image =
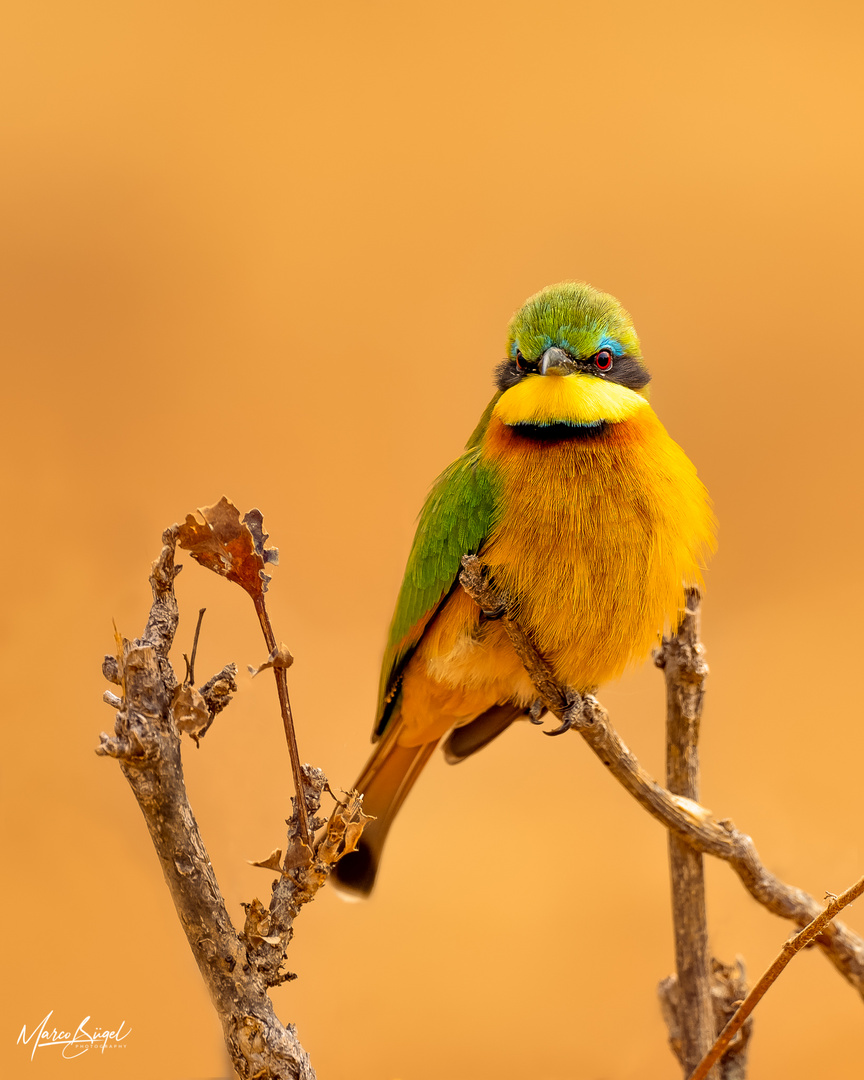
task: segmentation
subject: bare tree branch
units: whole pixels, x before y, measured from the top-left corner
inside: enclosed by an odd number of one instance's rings
[[[173,583],[180,568],[174,565],[177,526],[163,534],[163,549],[150,574],[154,601],[143,637],[132,642],[118,638],[117,656],[107,657],[103,669],[108,680],[123,687],[122,699],[111,693],[107,699],[118,708],[114,737],[102,733],[97,753],[117,759],[143,813],[178,915],[219,1016],[232,1063],[241,1077],[258,1080],[314,1080],[315,1073],[292,1025],[283,1025],[275,1013],[267,989],[290,977],[283,967],[297,912],[325,881],[332,863],[355,845],[364,820],[356,796],[339,805],[314,849],[311,865],[302,835],[296,804],[284,867],[272,866],[279,874],[269,911],[258,900],[247,906],[246,926],[239,936],[232,924],[186,793],[175,707],[181,690],[168,658],[179,618]],[[233,665],[226,667],[197,692],[213,716],[227,704],[233,684]],[[313,816],[327,785],[323,774],[306,766],[303,771],[304,789]]]
[[[312,1080],[315,1074],[292,1025],[283,1025],[274,1012],[267,989],[293,977],[284,966],[296,915],[324,883],[334,862],[356,846],[365,820],[357,794],[339,802],[328,823],[316,816],[327,782],[320,770],[301,766],[303,806],[295,799],[286,852],[278,851],[259,864],[278,873],[269,907],[256,900],[247,905],[244,929],[238,934],[230,919],[185,791],[180,750],[180,727],[200,736],[231,698],[236,668],[228,664],[198,690],[179,684],[168,657],[179,619],[172,581],[181,568],[174,566],[177,526],[163,534],[163,549],[151,572],[153,603],[143,636],[131,642],[117,636],[117,655],[105,657],[105,678],[122,689],[122,695],[106,691],[105,700],[118,710],[114,737],[103,734],[97,753],[117,759],[141,807],[181,922],[219,1015],[234,1067],[243,1078]],[[760,863],[752,840],[699,805],[693,760],[683,750],[682,769],[670,769],[670,776],[683,774],[684,793],[672,794],[646,773],[613,729],[603,708],[591,695],[582,696],[557,683],[551,669],[515,619],[508,598],[496,590],[476,556],[463,559],[462,585],[487,614],[504,615],[505,630],[537,687],[540,703],[562,721],[554,735],[574,727],[621,784],[687,848],[729,861],[753,897],[771,911],[807,927],[788,954],[814,940],[844,976],[864,997],[864,942],[842,924],[831,921],[853,890],[825,909],[803,891],[780,882]],[[678,712],[691,730],[682,746],[694,747],[704,669],[698,642],[698,594],[688,600],[688,618],[673,643],[665,642],[657,663],[666,668],[670,712]],[[715,1015],[728,1019],[731,1001],[742,994],[743,972],[715,963],[709,998]],[[738,1032],[743,1015],[727,1026],[724,1043],[704,1067],[708,1070],[723,1052],[723,1080],[741,1078],[746,1031]],[[691,1006],[682,1002],[680,986],[668,985],[662,993],[672,1035]],[[318,834],[310,854],[303,817]],[[773,979],[789,959],[784,953],[771,968]],[[189,713],[203,714],[203,725],[193,726]],[[271,666],[286,667],[281,652]],[[864,878],[853,889],[864,892]]]
[[[494,614],[505,611],[503,622],[510,641],[534,681],[543,705],[566,724],[575,728],[616,779],[652,816],[698,851],[727,861],[750,893],[766,909],[803,927],[820,915],[823,906],[805,891],[781,882],[762,865],[751,837],[738,831],[730,819],[716,820],[710,811],[693,800],[673,794],[658,784],[642,767],[612,727],[605,709],[590,695],[583,699],[556,683],[550,669],[518,623],[510,615],[511,599],[494,588],[478,556],[465,556],[459,581],[484,611]],[[846,980],[864,997],[864,941],[842,923],[832,922],[819,933],[815,941]]]
[[[708,939],[703,856],[676,833],[668,832],[671,897],[677,980],[678,1039],[672,1046],[687,1076],[710,1049],[716,1037],[715,1019],[712,1001],[712,970]],[[687,595],[684,615],[675,635],[664,639],[655,661],[664,670],[667,694],[667,787],[672,794],[699,801],[699,770],[698,741],[704,694],[704,681],[708,673],[699,636],[700,593],[692,589]]]
[[[832,896],[829,903],[818,917],[786,942],[778,955],[719,1034],[714,1044],[692,1073],[688,1080],[706,1080],[712,1067],[722,1056],[751,1014],[753,1010],[793,957],[804,948],[813,942],[840,910],[864,893],[864,875],[839,896]]]
[[[746,975],[743,963],[740,959],[733,965],[726,965],[713,958],[712,969],[711,997],[714,1015],[714,1029],[719,1032],[734,1014],[738,1006],[747,994]],[[686,1011],[680,1002],[677,975],[670,975],[659,983],[658,991],[663,1017],[669,1033],[670,1044],[679,1061],[681,1060],[680,1047],[683,1041],[682,1030],[688,1022]],[[748,1019],[742,1029],[725,1050],[719,1064],[721,1080],[745,1080],[747,1067],[747,1057],[752,1029],[752,1019]]]

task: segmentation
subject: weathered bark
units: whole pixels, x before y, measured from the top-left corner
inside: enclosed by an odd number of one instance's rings
[[[579,700],[575,694],[555,681],[550,669],[516,620],[509,615],[510,599],[488,582],[481,560],[476,556],[464,557],[461,584],[483,610],[497,615],[504,610],[503,622],[511,643],[534,681],[541,704],[579,734],[617,780],[653,817],[699,852],[727,861],[753,898],[771,912],[804,927],[820,914],[823,906],[806,892],[779,880],[763,866],[751,837],[738,831],[729,819],[717,820],[711,812],[693,800],[672,794],[644,770],[609,722],[607,711],[591,695]],[[843,924],[836,921],[825,927],[815,940],[829,960],[864,999],[864,941]]]
[[[103,669],[107,679],[123,688],[122,696],[106,693],[106,700],[118,710],[113,738],[103,733],[96,753],[118,759],[143,814],[177,913],[223,1026],[224,1037],[233,1065],[241,1077],[258,1080],[314,1080],[315,1073],[292,1025],[284,1025],[275,1014],[267,989],[291,977],[284,966],[296,914],[326,880],[331,864],[354,845],[364,822],[356,797],[339,806],[312,850],[302,842],[303,828],[295,805],[284,862],[280,851],[264,864],[278,873],[269,910],[257,900],[248,905],[245,926],[239,935],[231,921],[185,790],[181,756],[180,711],[188,711],[189,694],[182,695],[168,657],[179,617],[172,583],[180,568],[174,566],[176,527],[165,532],[162,551],[151,572],[153,603],[144,636],[134,641],[119,640],[117,655],[106,657]],[[197,691],[196,706],[214,717],[228,702],[236,669],[231,664]],[[327,784],[322,772],[303,766],[304,793],[308,811],[314,815]],[[326,823],[312,816],[312,823],[322,828]]]
[[[671,832],[668,836],[676,975],[661,982],[659,991],[673,1051],[681,1064],[686,1079],[712,1048],[718,1031],[734,1011],[734,1002],[746,994],[742,968],[732,969],[710,957],[703,856],[682,837]],[[700,782],[698,746],[707,667],[700,638],[700,595],[696,589],[688,591],[684,614],[675,634],[665,639],[655,656],[655,664],[664,670],[667,694],[667,788],[672,793],[698,802]],[[745,1075],[747,1046],[751,1032],[750,1024],[710,1075],[713,1080],[734,1080]]]

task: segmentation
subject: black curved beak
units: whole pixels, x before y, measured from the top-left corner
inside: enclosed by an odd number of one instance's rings
[[[546,349],[540,358],[539,371],[541,375],[552,374],[569,374],[575,369],[574,361],[565,351],[558,347],[553,346]]]

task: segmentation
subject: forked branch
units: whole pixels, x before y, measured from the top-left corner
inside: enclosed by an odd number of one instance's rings
[[[326,880],[333,863],[356,845],[364,820],[356,795],[339,804],[328,823],[314,817],[327,783],[322,772],[304,765],[302,771],[305,810],[322,832],[309,852],[296,804],[284,859],[280,850],[264,865],[278,873],[269,907],[256,900],[248,905],[244,930],[238,934],[231,921],[186,793],[182,768],[180,728],[189,715],[190,702],[210,720],[229,702],[235,668],[230,664],[191,696],[179,685],[168,657],[179,619],[173,581],[180,568],[174,565],[177,526],[165,531],[162,551],[151,572],[153,602],[144,636],[133,641],[118,638],[116,655],[107,657],[103,668],[108,680],[122,688],[122,697],[109,692],[105,699],[117,709],[114,737],[102,733],[97,753],[117,759],[141,809],[187,939],[219,1015],[231,1060],[240,1077],[259,1080],[314,1080],[315,1073],[292,1025],[283,1025],[275,1014],[267,989],[291,977],[284,965],[296,915]]]
[[[545,707],[563,722],[566,718],[610,772],[649,813],[696,850],[728,862],[752,897],[768,910],[803,927],[819,916],[823,906],[805,891],[782,882],[765,868],[750,837],[738,831],[729,819],[717,820],[708,809],[689,798],[673,795],[645,771],[611,725],[606,710],[590,695],[575,703],[572,692],[555,682],[547,665],[519,623],[506,613],[503,620],[509,639],[532,678]],[[864,997],[864,941],[844,924],[834,921],[823,928],[814,940],[846,980]],[[478,556],[465,556],[460,583],[484,611],[495,613],[510,609],[511,599],[494,588]]]
[[[706,1080],[712,1067],[720,1060],[742,1028],[758,1003],[794,956],[818,938],[828,925],[845,906],[864,894],[864,875],[839,896],[832,896],[828,904],[818,917],[787,941],[778,955],[737,1009],[723,1029],[710,1050],[692,1073],[688,1080]]]

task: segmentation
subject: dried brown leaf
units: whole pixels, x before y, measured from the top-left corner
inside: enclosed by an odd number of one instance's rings
[[[344,855],[356,850],[358,843],[366,823],[373,818],[364,814],[362,821],[353,822],[346,827],[343,844],[343,849],[339,856],[340,858]]]
[[[246,909],[246,916],[243,934],[252,945],[257,946],[269,937],[271,926],[271,913],[256,897],[250,904],[244,905]]]
[[[250,865],[277,871],[281,871],[282,849],[276,848],[265,860],[257,861],[249,860]]]
[[[176,689],[171,707],[171,713],[178,730],[188,734],[197,741],[199,736],[209,727],[211,720],[210,714],[205,700],[198,690],[190,686],[181,686]]]
[[[308,846],[303,843],[299,838],[295,838],[293,842],[287,851],[283,865],[283,870],[288,871],[294,869],[304,868],[310,866],[313,860],[313,853]]]
[[[279,643],[270,654],[265,662],[258,667],[249,666],[249,671],[253,678],[260,672],[269,668],[282,668],[287,669],[291,667],[294,661],[294,657],[283,643]]]
[[[239,511],[224,495],[217,504],[199,509],[195,515],[189,514],[177,533],[179,546],[187,551],[202,565],[238,584],[254,598],[259,597],[266,591],[270,578],[263,570],[267,563],[276,564],[278,560],[278,549],[265,547],[268,536],[263,530],[263,517],[257,509],[250,510],[241,521]]]
[[[316,855],[324,862],[331,865],[347,854],[355,849],[366,823],[373,818],[362,811],[362,797],[356,792],[351,792],[344,803],[338,804],[327,823],[325,834],[317,846]]]

